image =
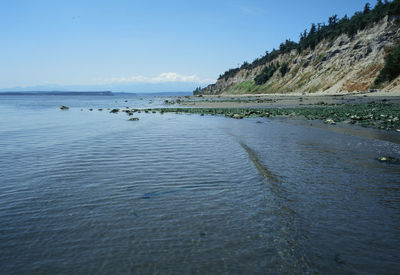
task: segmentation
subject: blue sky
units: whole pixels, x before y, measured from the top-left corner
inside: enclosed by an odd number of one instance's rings
[[[346,14],[351,15],[357,10],[361,10],[368,1],[360,0],[346,0],[324,1],[319,0],[301,1],[290,0],[280,1],[235,0],[231,1],[198,1],[72,0],[2,0],[0,11],[0,89],[40,86],[44,89],[77,87],[91,89],[119,87],[128,91],[132,91],[147,84],[158,85],[162,90],[162,84],[167,83],[169,87],[189,89],[193,86],[204,85],[218,78],[219,74],[246,61],[251,61],[279,44],[286,39],[298,40],[299,34],[313,22],[325,22],[330,15],[337,14],[341,17]],[[373,6],[376,1],[370,1]]]

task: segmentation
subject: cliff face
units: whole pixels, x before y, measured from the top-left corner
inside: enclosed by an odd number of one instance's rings
[[[372,87],[377,76],[384,65],[384,58],[400,39],[400,16],[388,16],[370,28],[359,32],[352,37],[343,34],[333,41],[321,41],[314,50],[309,49],[299,54],[296,49],[287,54],[280,55],[272,61],[264,65],[251,69],[242,69],[232,77],[226,79],[220,78],[217,82],[206,87],[199,91],[200,94],[243,94],[266,93],[289,93],[296,92],[305,93],[324,92],[329,93],[367,91]],[[278,69],[264,85],[256,85],[254,79],[264,68],[272,63],[277,64],[287,63],[289,71],[283,77]],[[400,76],[398,78],[389,83],[384,84],[381,90],[400,91]]]

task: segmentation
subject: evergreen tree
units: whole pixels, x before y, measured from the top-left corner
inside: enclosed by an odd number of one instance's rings
[[[371,10],[371,8],[370,3],[366,3],[364,7],[363,15],[364,13],[364,15],[368,14]]]
[[[285,64],[284,62],[280,68],[280,72],[282,77],[284,77],[289,70],[288,65],[288,64],[286,61]]]
[[[385,59],[385,64],[379,75],[375,81],[375,84],[378,85],[385,82],[394,80],[394,79],[400,75],[400,42],[394,50],[393,53],[388,55]]]
[[[277,69],[277,68],[274,63],[269,64],[271,65],[265,67],[261,72],[260,74],[256,76],[255,81],[256,85],[262,85],[266,83],[273,75]]]
[[[351,18],[345,16],[341,19],[336,15],[329,17],[327,26],[325,23],[312,24],[310,30],[305,30],[300,35],[299,41],[298,43],[288,40],[281,44],[278,50],[274,49],[270,52],[266,51],[265,55],[255,59],[252,63],[243,63],[240,68],[230,69],[220,76],[219,79],[227,79],[234,76],[242,69],[252,69],[269,63],[273,61],[281,54],[290,53],[294,48],[300,53],[305,50],[310,49],[314,49],[321,41],[326,40],[332,41],[342,34],[346,34],[349,36],[354,36],[357,32],[369,27],[383,19],[387,15],[400,15],[400,0],[395,0],[391,1],[385,0],[377,0],[375,7],[372,9],[369,3],[365,4],[363,11],[356,12]],[[265,83],[269,79],[268,74],[264,73],[265,74],[259,73],[265,78],[259,78],[259,83]],[[263,82],[266,78],[267,80]]]
[[[390,7],[389,15],[399,15],[400,13],[400,0],[393,0],[395,1],[391,2]]]

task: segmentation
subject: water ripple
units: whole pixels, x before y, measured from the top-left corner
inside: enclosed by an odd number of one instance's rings
[[[99,99],[94,102],[71,102],[69,112],[61,112],[56,108],[27,108],[29,102],[23,103],[27,117],[16,108],[0,109],[0,115],[9,119],[0,123],[0,263],[4,273],[243,273],[339,273],[400,271],[400,256],[397,249],[400,244],[399,169],[375,161],[376,154],[399,156],[400,149],[398,145],[356,137],[344,140],[343,135],[274,121],[259,124],[252,120],[233,120],[225,118],[167,114],[138,114],[140,120],[136,123],[127,122],[126,115],[114,115],[104,112],[81,112],[79,108],[124,106],[122,99],[110,102]]]

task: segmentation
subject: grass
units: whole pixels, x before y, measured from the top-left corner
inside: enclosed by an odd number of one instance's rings
[[[246,81],[233,85],[231,88],[230,87],[228,92],[232,94],[243,94],[254,93],[257,89],[257,85],[253,82],[255,81]]]

